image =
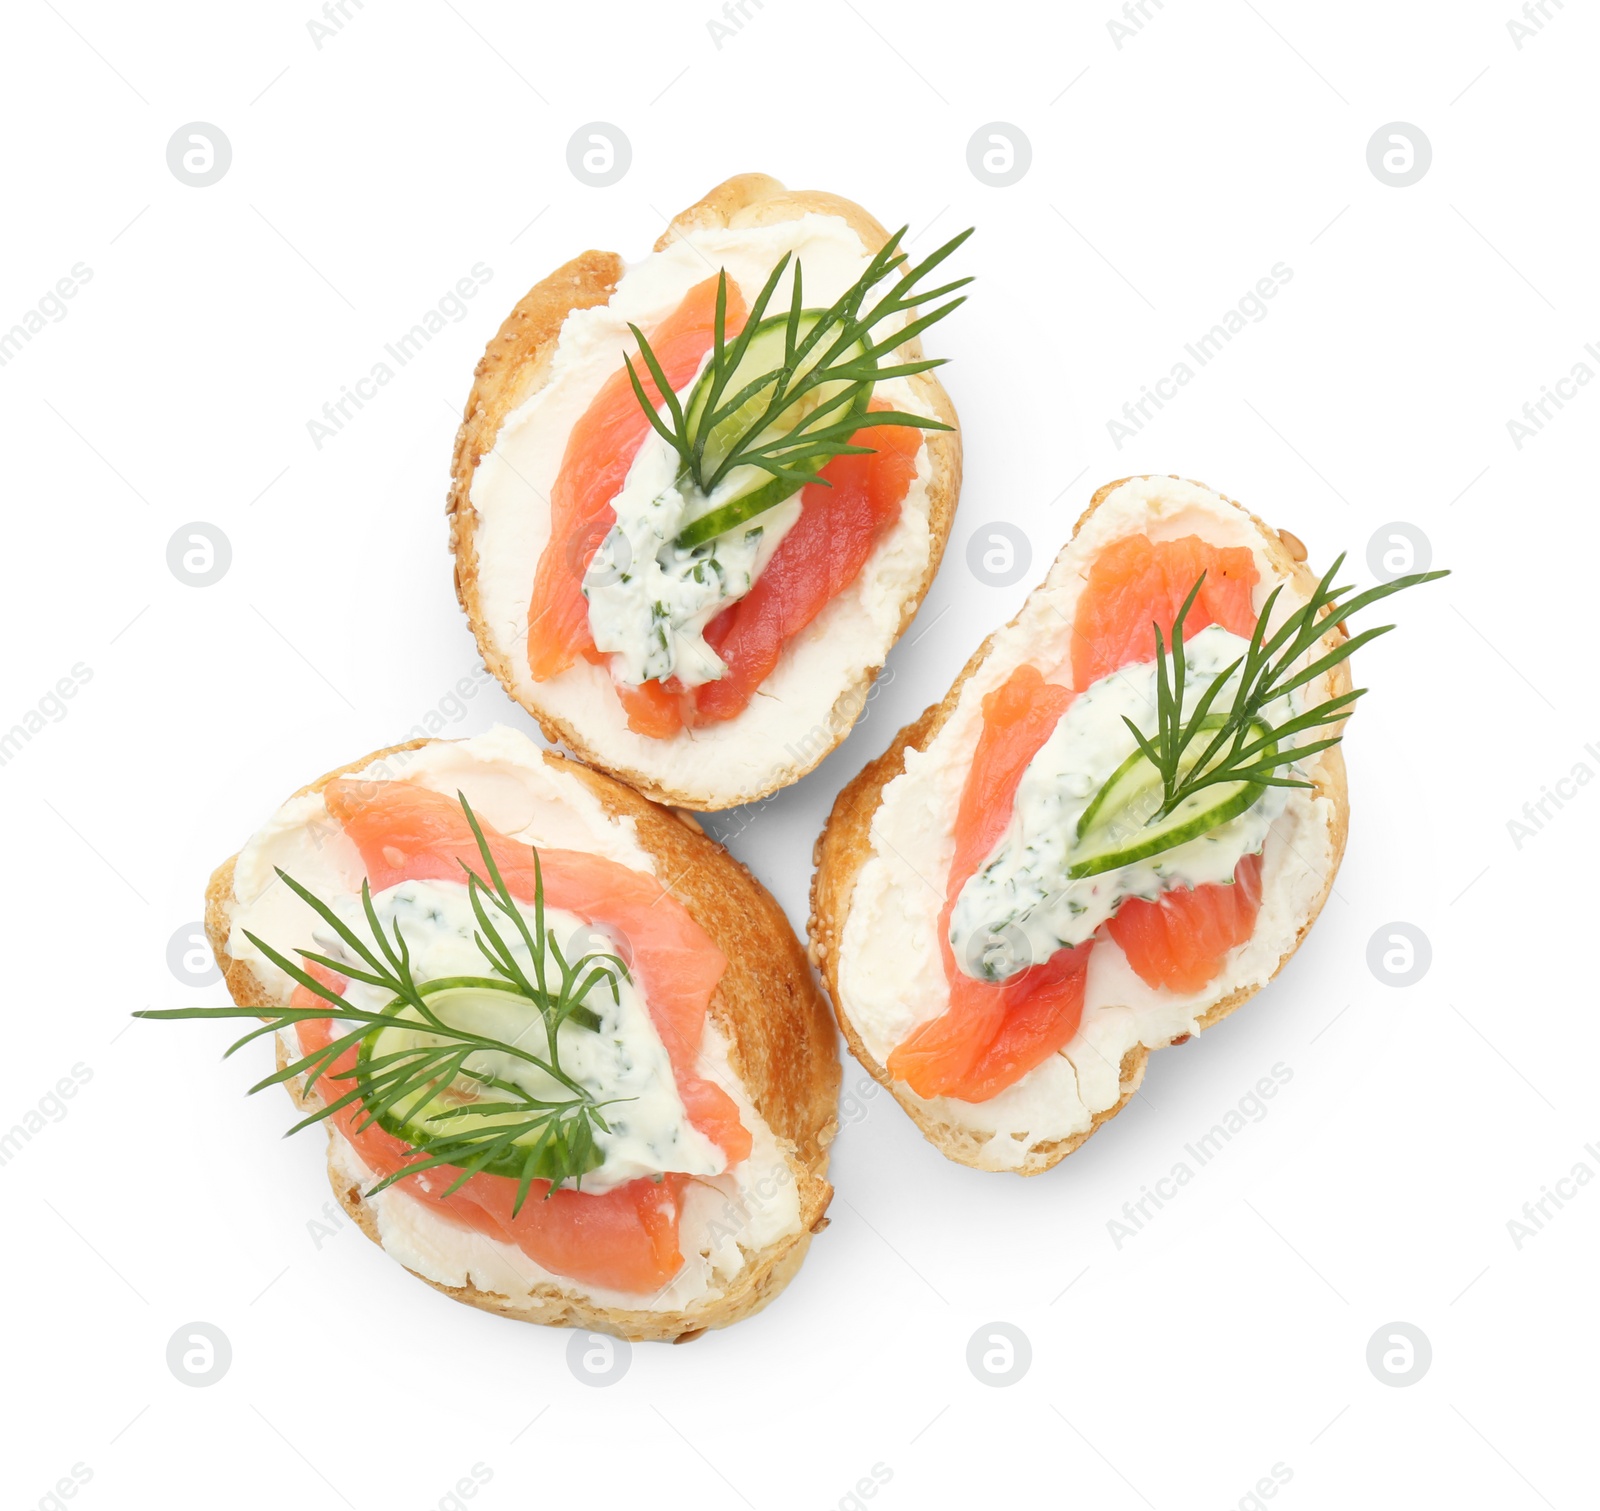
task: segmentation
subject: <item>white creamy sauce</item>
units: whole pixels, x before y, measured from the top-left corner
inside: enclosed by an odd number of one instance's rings
[[[511,666],[517,698],[582,728],[597,757],[723,807],[764,789],[775,772],[813,763],[835,741],[839,695],[864,675],[881,666],[901,627],[902,608],[925,575],[932,545],[929,524],[932,459],[924,443],[900,515],[857,576],[786,648],[757,698],[736,718],[661,740],[629,729],[608,668],[581,659],[556,678],[535,684],[528,671],[526,643],[532,582],[550,534],[549,498],[571,430],[633,345],[629,322],[649,331],[719,267],[753,295],[785,251],[803,262],[807,305],[830,305],[861,275],[869,255],[843,218],[814,214],[770,225],[695,230],[629,268],[608,303],[567,316],[544,385],[508,415],[473,477],[470,500],[476,513],[480,600],[490,646]],[[899,409],[926,414],[930,408],[909,378],[878,383],[875,396]],[[651,539],[664,537],[665,522],[640,519],[629,527],[631,560],[649,561]],[[634,639],[609,608],[600,612],[599,633],[624,655]],[[762,552],[775,549],[782,522],[777,510],[763,518]],[[653,462],[646,447],[633,464],[641,482]]]
[[[582,1001],[602,1020],[597,1032],[567,1020],[557,1032],[561,1070],[602,1104],[606,1127],[595,1134],[604,1162],[582,1178],[581,1189],[600,1193],[634,1179],[675,1172],[714,1176],[725,1169],[725,1155],[689,1122],[674,1081],[670,1060],[636,986],[616,977],[617,995],[598,982]],[[420,986],[442,978],[493,974],[473,938],[478,926],[466,886],[452,882],[409,880],[373,897],[375,911],[392,939],[397,926],[408,948],[413,976]],[[543,1056],[548,1054],[542,1020],[531,1006],[506,994],[484,991],[471,999],[472,1020],[462,1019],[459,1005],[439,1008],[446,1022],[480,1031]],[[506,1080],[541,1100],[568,1100],[573,1092],[527,1061],[504,1053],[480,1052],[467,1059],[467,1069]],[[570,960],[607,946],[578,916],[547,907],[546,928]],[[343,994],[354,1008],[381,1013],[391,1001],[388,993],[353,979]],[[528,979],[532,980],[532,955],[511,923],[489,911]],[[359,899],[351,897],[337,909],[357,936],[372,944]],[[326,955],[360,964],[330,931],[318,935],[317,948]]]
[[[952,913],[950,939],[957,968],[978,979],[1002,981],[1068,947],[1086,942],[1127,898],[1156,899],[1164,890],[1230,883],[1242,857],[1260,852],[1272,825],[1285,809],[1288,789],[1272,786],[1245,812],[1186,843],[1110,871],[1069,881],[1078,821],[1103,785],[1137,748],[1124,720],[1128,718],[1148,737],[1156,729],[1157,665],[1154,660],[1110,672],[1075,699],[1026,768],[1018,786],[1010,825],[985,862],[963,886]],[[1214,624],[1195,635],[1185,646],[1184,712],[1190,713],[1213,681],[1248,650],[1248,641]],[[1275,726],[1291,715],[1291,698],[1269,703],[1262,715]],[[1235,673],[1211,707],[1226,710],[1239,683]]]
[[[721,1292],[751,1254],[799,1230],[799,1199],[788,1154],[752,1104],[730,1062],[730,1046],[709,1018],[695,1070],[732,1096],[754,1144],[752,1156],[726,1171],[724,1156],[685,1119],[664,1047],[637,989],[624,987],[617,1005],[603,992],[588,1003],[603,1019],[600,1035],[570,1026],[562,1031],[563,1068],[608,1095],[629,1094],[634,1100],[607,1110],[613,1129],[604,1165],[584,1178],[584,1188],[599,1191],[628,1178],[673,1170],[692,1175],[679,1235],[686,1266],[662,1295],[646,1298],[606,1292],[542,1270],[522,1252],[441,1217],[399,1186],[371,1198],[385,1248],[405,1265],[441,1285],[467,1284],[516,1297],[537,1284],[609,1305],[673,1310]],[[648,875],[656,874],[653,858],[638,840],[632,819],[611,815],[575,775],[545,762],[537,746],[517,731],[498,726],[482,736],[389,754],[350,775],[357,780],[406,780],[452,797],[462,790],[482,820],[521,843],[586,851]],[[286,802],[242,849],[234,870],[234,913],[228,948],[286,1002],[293,984],[244,937],[251,931],[291,958],[303,946],[334,955],[326,926],[276,878],[278,866],[352,918],[365,872],[358,853],[316,792]],[[421,976],[489,973],[465,929],[471,916],[464,889],[451,882],[404,882],[379,895],[380,917],[399,919]],[[552,908],[553,930],[563,948],[598,949],[601,942],[575,918]],[[329,1150],[334,1166],[368,1189],[377,1179],[336,1131]],[[281,1035],[287,1052],[298,1053],[292,1030]]]
[[[942,1014],[949,1002],[937,926],[954,851],[953,821],[982,726],[982,700],[1025,663],[1049,676],[1071,656],[1071,628],[1089,566],[1101,550],[1123,536],[1141,531],[1157,541],[1198,535],[1214,545],[1251,548],[1261,577],[1253,601],[1258,613],[1280,579],[1251,516],[1203,486],[1167,478],[1131,479],[1108,494],[1013,622],[996,633],[988,656],[962,686],[955,709],[925,750],[907,750],[904,771],[885,787],[869,833],[870,854],[857,876],[839,946],[838,975],[845,1008],[871,1055],[880,1063],[920,1025]],[[1162,1046],[1194,1029],[1213,1004],[1237,990],[1263,985],[1293,947],[1334,865],[1333,803],[1304,789],[1293,789],[1268,831],[1263,849],[1262,902],[1252,937],[1231,953],[1219,977],[1198,993],[1181,993],[1149,986],[1136,976],[1112,940],[1102,940],[1090,956],[1081,1026],[1066,1048],[981,1105],[940,1097],[925,1104],[934,1116],[966,1130],[981,1143],[981,1162],[993,1169],[1018,1169],[1033,1146],[1086,1131],[1119,1098],[1119,1069],[1131,1048]],[[1291,585],[1285,587],[1272,627],[1305,601]],[[1306,689],[1308,706],[1329,696],[1326,678]],[[1319,753],[1303,764],[1308,780],[1323,774],[1325,757]]]
[[[752,524],[686,551],[671,544],[689,520],[716,506],[746,482],[747,469],[737,469],[707,499],[680,476],[678,453],[652,430],[641,447],[622,490],[611,502],[618,521],[593,558],[583,584],[596,648],[614,654],[612,673],[632,684],[675,675],[686,688],[721,679],[727,667],[703,640],[703,630],[723,608],[746,596],[801,511],[799,494],[759,516]],[[680,396],[686,403],[692,384]]]

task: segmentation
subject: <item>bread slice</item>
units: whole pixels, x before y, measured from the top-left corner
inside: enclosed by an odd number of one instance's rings
[[[790,646],[763,689],[778,681],[793,656],[809,658],[793,670],[787,699],[760,692],[746,711],[725,723],[655,741],[626,729],[603,669],[582,662],[547,684],[532,681],[526,663],[526,612],[533,582],[531,565],[520,604],[505,603],[497,615],[487,583],[484,522],[473,500],[474,483],[508,421],[549,382],[568,315],[609,303],[629,269],[618,254],[589,250],[534,285],[507,317],[478,365],[455,446],[448,506],[457,591],[487,668],[537,721],[547,738],[660,802],[712,811],[754,801],[790,784],[815,767],[851,730],[889,648],[908,627],[938,569],[959,495],[962,457],[959,430],[924,432],[919,474],[926,490],[912,527],[927,534],[896,548],[894,582],[886,574],[891,541],[882,542],[857,581],[880,581],[891,594],[887,632],[876,617],[870,634],[846,617],[840,607],[855,589],[848,586]],[[674,219],[654,246],[657,254],[709,232],[767,227],[813,214],[844,221],[869,255],[888,240],[883,227],[861,207],[829,192],[791,191],[764,174],[731,177]],[[956,412],[933,372],[910,377],[910,406],[956,427]],[[548,519],[548,505],[530,482],[526,508]],[[898,350],[904,361],[921,357],[920,343],[913,339]],[[715,268],[709,260],[695,265],[703,277]],[[836,653],[844,658],[841,669],[826,664]]]
[[[832,1189],[827,1180],[828,1147],[835,1133],[840,1066],[833,1026],[801,946],[780,907],[748,870],[702,832],[694,819],[660,808],[614,780],[552,753],[542,752],[544,765],[573,777],[597,799],[606,816],[625,820],[675,896],[722,950],[730,962],[709,1004],[709,1020],[729,1043],[729,1066],[776,1139],[798,1193],[798,1229],[758,1251],[748,1251],[730,1283],[679,1312],[599,1304],[575,1282],[538,1283],[511,1294],[421,1279],[468,1305],[526,1321],[602,1331],[630,1339],[683,1341],[749,1316],[769,1302],[798,1270],[813,1234],[825,1228]],[[288,994],[265,983],[252,964],[229,953],[230,931],[243,904],[234,889],[237,854],[217,868],[207,889],[205,923],[208,939],[236,1005],[265,1008],[283,1005]],[[329,1126],[329,1177],[341,1205],[371,1239],[382,1244],[377,1215],[339,1157],[343,1136]],[[405,753],[452,742],[422,740],[381,750],[326,774],[294,795],[317,794],[334,778],[362,771],[378,779],[403,770]],[[298,1086],[289,1087],[298,1104],[306,1106]],[[427,1221],[454,1228],[427,1213]]]
[[[1151,496],[1157,517],[1184,509],[1210,511],[1255,548],[1264,581],[1257,600],[1277,581],[1285,583],[1285,598],[1304,603],[1317,581],[1295,536],[1274,530],[1227,498],[1181,479],[1127,478],[1098,489],[1044,583],[1035,589],[1014,621],[981,644],[943,700],[930,708],[841,791],[816,845],[809,930],[811,958],[821,971],[848,1047],[876,1079],[887,1086],[936,1148],[959,1164],[1031,1175],[1050,1169],[1126,1106],[1143,1079],[1149,1051],[1214,1025],[1255,994],[1298,948],[1329,894],[1347,837],[1348,805],[1344,766],[1339,746],[1312,757],[1305,770],[1315,790],[1300,798],[1319,844],[1317,874],[1302,884],[1282,945],[1237,984],[1177,1007],[1151,1030],[1109,1036],[1074,1068],[1080,1087],[1088,1081],[1099,1094],[1083,1097],[1081,1111],[1049,1133],[985,1113],[986,1104],[952,1104],[947,1098],[925,1101],[887,1074],[883,1043],[876,1054],[860,1021],[864,1007],[841,978],[846,929],[865,869],[893,845],[878,821],[889,788],[900,781],[923,784],[903,789],[908,805],[927,825],[953,827],[956,801],[981,725],[981,698],[1025,661],[1047,670],[1058,664],[1070,643],[1071,623],[1052,604],[1072,596],[1092,553],[1078,543],[1103,507],[1129,508],[1128,534],[1139,528],[1131,494],[1108,506],[1126,486]],[[1319,682],[1318,702],[1350,687],[1348,660]],[[942,754],[951,761],[942,801],[930,775]],[[1087,1003],[1084,1024],[1060,1059],[1078,1052],[1091,1019]],[[941,868],[923,867],[921,878],[948,876],[949,846]],[[1323,644],[1330,648],[1345,638],[1343,626],[1331,626]],[[940,889],[919,880],[929,895]]]

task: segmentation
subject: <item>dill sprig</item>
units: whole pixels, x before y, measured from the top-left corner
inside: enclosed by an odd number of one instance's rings
[[[900,244],[908,228],[902,227],[874,254],[859,279],[824,311],[804,309],[802,267],[795,263],[781,362],[729,394],[728,387],[746,355],[793,254],[786,253],[774,268],[733,342],[726,340],[727,274],[719,271],[711,358],[687,410],[674,392],[645,334],[635,324],[629,327],[666,410],[665,419],[647,393],[630,356],[624,360],[637,399],[654,429],[679,454],[683,479],[707,496],[737,467],[758,467],[792,491],[816,480],[815,473],[833,456],[871,452],[872,448],[850,444],[875,381],[913,375],[941,366],[945,359],[921,359],[880,366],[879,362],[963,304],[965,296],[954,298],[875,339],[873,329],[913,309],[917,303],[941,299],[972,281],[968,276],[928,289],[922,281],[971,235],[970,227],[908,270],[870,307],[864,307],[871,291],[907,263]],[[944,430],[953,428],[933,418],[895,410],[873,411],[870,423]]]
[[[589,952],[570,962],[546,925],[542,868],[535,848],[534,916],[530,925],[509,891],[466,796],[457,795],[477,842],[485,877],[461,861],[478,927],[473,939],[493,974],[416,981],[406,940],[397,921],[386,930],[364,880],[361,898],[370,944],[325,902],[279,868],[278,877],[331,928],[351,958],[339,959],[311,950],[296,950],[302,960],[386,992],[392,1000],[379,1012],[363,1010],[249,930],[245,937],[286,975],[322,1000],[318,1008],[203,1007],[139,1011],[133,1016],[160,1020],[265,1018],[228,1048],[225,1058],[258,1038],[308,1020],[333,1019],[356,1026],[256,1083],[250,1094],[304,1075],[304,1097],[326,1078],[330,1091],[348,1085],[287,1130],[291,1134],[359,1104],[358,1133],[375,1123],[394,1132],[401,1127],[416,1156],[370,1188],[370,1196],[407,1177],[443,1164],[460,1167],[447,1196],[480,1171],[508,1175],[519,1181],[513,1212],[519,1212],[535,1179],[581,1187],[581,1177],[603,1161],[594,1134],[608,1129],[599,1099],[562,1069],[558,1032],[567,1022],[593,1031],[602,1021],[584,1003],[596,987],[608,987],[615,1003],[629,974],[625,962],[613,953]],[[529,1029],[542,1028],[543,1046],[531,1048],[451,1024],[428,999],[460,990],[501,992],[532,1009]],[[540,1071],[568,1096],[540,1096],[473,1063],[475,1056],[506,1056]],[[416,1041],[389,1053],[374,1052],[383,1031],[414,1026]],[[411,1114],[442,1092],[459,1099],[459,1105],[427,1114],[428,1128],[418,1126]],[[527,948],[533,970],[527,972],[504,935],[508,924]],[[357,1053],[353,1070],[333,1075],[334,1065],[353,1048]]]
[[[1167,639],[1156,624],[1157,724],[1153,736],[1146,736],[1131,719],[1124,719],[1141,752],[1162,777],[1162,802],[1149,822],[1167,818],[1187,799],[1207,787],[1232,783],[1307,788],[1314,784],[1282,773],[1282,769],[1341,742],[1338,734],[1295,744],[1298,737],[1343,722],[1366,689],[1355,689],[1338,694],[1274,727],[1261,716],[1269,703],[1325,675],[1360,648],[1396,627],[1392,624],[1364,630],[1299,668],[1296,664],[1335,627],[1368,606],[1399,591],[1449,575],[1445,570],[1407,575],[1347,598],[1350,586],[1331,586],[1345,559],[1341,553],[1303,606],[1290,614],[1269,637],[1268,627],[1283,585],[1274,588],[1257,619],[1246,652],[1217,675],[1186,716],[1183,711],[1185,668],[1183,625],[1206,577],[1202,571],[1177,614]],[[1225,712],[1213,712],[1215,703],[1237,673],[1233,702]],[[1186,754],[1204,732],[1212,736],[1195,757]]]

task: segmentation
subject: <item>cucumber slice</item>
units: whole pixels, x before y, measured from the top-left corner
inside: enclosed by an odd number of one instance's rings
[[[1249,809],[1266,793],[1264,784],[1245,782],[1221,783],[1192,794],[1169,815],[1157,818],[1163,792],[1160,773],[1142,752],[1137,750],[1116,769],[1079,818],[1067,876],[1074,880],[1114,870],[1197,838]],[[1205,742],[1196,739],[1185,753],[1183,771],[1191,771],[1203,752]],[[1270,737],[1270,727],[1259,721],[1250,725],[1246,739],[1252,742]],[[1224,720],[1220,717],[1203,721],[1203,732],[1222,727]],[[1266,746],[1263,755],[1277,752],[1275,741]]]
[[[571,1094],[551,1079],[542,1089],[537,1083],[546,1080],[535,1068],[518,1061],[518,1082],[495,1072],[505,1067],[487,1065],[446,1085],[427,1087],[372,1118],[383,1129],[411,1146],[519,1121],[522,1113],[460,1114],[458,1110],[477,1100],[496,1104],[529,1096],[562,1100]],[[537,1010],[509,983],[492,978],[454,977],[437,979],[419,987],[434,1011],[453,1026],[511,1043],[524,1040],[543,1047],[544,1029]],[[363,1070],[387,1056],[438,1042],[410,1005],[397,1001],[390,1010],[393,1021],[365,1036],[357,1053]],[[529,1148],[539,1146],[545,1134],[536,1131],[514,1141],[481,1167],[487,1172],[517,1178],[524,1176]],[[558,1171],[554,1152],[544,1149],[531,1174],[546,1180],[572,1171],[564,1156]],[[596,1030],[601,1020],[586,1007],[573,1012],[571,1020]],[[603,1153],[592,1150],[586,1170],[602,1163]]]
[[[764,377],[770,380],[710,432],[704,449],[701,476],[715,475],[737,438],[745,432],[767,403],[786,360],[788,314],[767,318],[756,327],[740,361],[723,388],[724,401]],[[753,465],[730,473],[731,491],[723,493],[716,505],[689,522],[672,544],[686,550],[699,546],[771,509],[800,490],[804,483],[781,480]],[[821,384],[785,409],[757,439],[766,442],[788,433],[819,407],[850,386],[847,382]],[[711,373],[709,367],[697,382],[685,410],[686,429],[693,435],[710,399]],[[829,425],[866,411],[873,385],[862,384],[852,403],[826,416]],[[805,309],[799,317],[797,341],[802,341],[825,312]],[[825,337],[805,358],[795,374],[801,377],[821,356],[828,345]],[[814,477],[821,464],[797,462],[794,469]],[[846,361],[858,360],[865,350],[860,342],[843,354]]]

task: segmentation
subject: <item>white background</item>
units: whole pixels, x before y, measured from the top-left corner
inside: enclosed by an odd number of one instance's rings
[[[0,485],[7,504],[2,729],[81,663],[93,676],[0,770],[6,860],[7,1010],[0,1129],[25,1118],[77,1064],[93,1076],[0,1170],[7,1312],[6,1506],[35,1508],[79,1464],[78,1507],[438,1508],[477,1463],[493,1475],[470,1506],[841,1507],[879,1464],[878,1506],[1240,1507],[1279,1464],[1278,1507],[1592,1505],[1597,1187],[1585,1186],[1519,1249],[1506,1223],[1580,1161],[1598,1173],[1590,863],[1600,792],[1588,784],[1519,846],[1507,823],[1593,753],[1593,442],[1600,392],[1587,386],[1519,451],[1506,424],[1596,342],[1592,9],[1568,4],[1516,47],[1505,3],[1312,6],[1277,0],[1170,0],[1116,46],[1104,5],[941,7],[901,0],[768,0],[717,46],[702,2],[541,8],[475,0],[368,1],[317,47],[310,1],[233,7],[18,0],[7,20],[1,330],[82,261],[93,277],[0,371]],[[167,940],[198,917],[206,875],[301,781],[405,734],[479,665],[451,589],[442,507],[450,447],[474,361],[516,297],[585,246],[642,255],[670,215],[737,170],[855,197],[924,251],[970,223],[971,303],[937,332],[966,436],[967,483],[945,567],[857,733],[812,776],[765,807],[718,822],[803,928],[812,841],[839,786],[947,685],[982,635],[1012,614],[1099,483],[1150,469],[1204,479],[1367,578],[1368,539],[1394,520],[1419,527],[1454,578],[1393,602],[1401,629],[1359,659],[1349,855],[1319,927],[1277,983],[1214,1034],[1153,1058],[1142,1095],[1069,1162],[1030,1182],[949,1165],[849,1061],[832,1226],[770,1311],[686,1348],[638,1346],[620,1384],[591,1391],[567,1370],[568,1336],[474,1313],[421,1286],[349,1228],[317,1238],[326,1189],[317,1135],[280,1142],[287,1102],[243,1095],[268,1051],[220,1065],[224,1028],[128,1023],[131,1008],[217,1001],[168,970]],[[480,261],[494,277],[414,363],[319,451],[306,424]],[[1293,280],[1194,382],[1120,450],[1106,424],[1280,261]],[[1293,1074],[1270,1108],[1120,1249],[1107,1225],[1277,1063]],[[168,1337],[198,1319],[228,1335],[232,1368],[209,1389],[181,1385],[164,1363]],[[994,520],[1026,530],[1034,561],[1014,587],[984,587],[966,567],[968,541]],[[1372,133],[1398,119],[1431,139],[1432,169],[1406,189],[1379,182],[1365,160]],[[167,140],[193,120],[221,127],[234,158],[219,183],[195,189],[167,169]],[[621,128],[633,163],[615,187],[586,187],[567,168],[567,140],[594,120]],[[1418,985],[1387,987],[1367,967],[1368,939],[1393,920],[1422,929],[1434,960]],[[227,534],[233,565],[214,587],[190,587],[167,568],[168,538],[198,520]],[[1027,1333],[1031,1370],[1002,1390],[968,1372],[968,1338],[994,1320]],[[1368,1338],[1398,1319],[1432,1340],[1430,1372],[1395,1389],[1367,1369]],[[1027,175],[995,189],[968,170],[968,139],[999,120],[1032,142]],[[445,732],[531,725],[491,684]]]

